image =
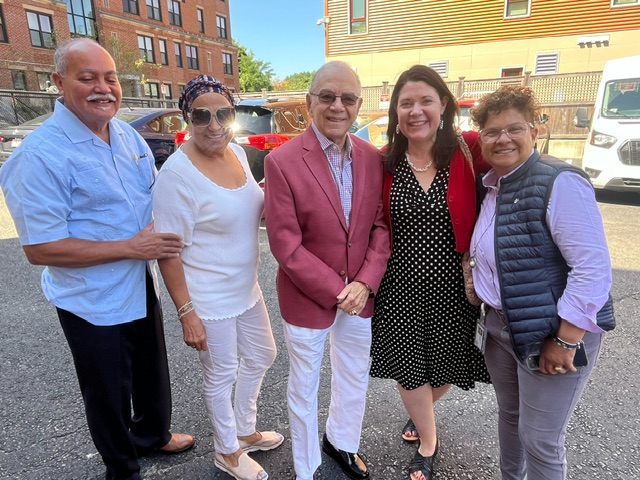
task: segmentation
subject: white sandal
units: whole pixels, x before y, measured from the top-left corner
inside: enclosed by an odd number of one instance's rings
[[[214,464],[221,470],[238,480],[264,480],[268,479],[268,475],[258,463],[249,457],[246,453],[242,453],[238,459],[238,466],[234,467],[228,466],[225,462],[222,454],[214,453]]]
[[[239,445],[245,452],[268,451],[276,448],[282,444],[284,440],[284,436],[274,431],[260,432],[258,431],[261,437],[259,440],[251,444],[245,441],[239,440]]]

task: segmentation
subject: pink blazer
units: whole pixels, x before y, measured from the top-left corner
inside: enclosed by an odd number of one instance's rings
[[[382,208],[382,166],[378,151],[367,142],[351,135],[353,168],[353,195],[350,228],[346,223],[339,196],[327,160],[313,129],[309,127],[305,132],[272,152],[265,158],[265,218],[271,250],[279,265],[277,276],[277,289],[281,313],[286,322],[297,326],[320,329],[329,327],[335,319],[337,296],[344,287],[346,279],[362,281],[377,291],[390,254],[389,235]],[[373,313],[373,298],[370,298],[360,316],[369,318]]]

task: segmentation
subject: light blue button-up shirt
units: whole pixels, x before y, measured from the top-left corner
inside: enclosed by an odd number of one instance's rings
[[[110,146],[98,137],[58,100],[52,117],[27,137],[0,169],[0,184],[23,246],[74,238],[96,241],[129,240],[151,221],[151,188],[156,174],[153,155],[143,138],[128,124],[117,119],[109,121]],[[129,322],[146,316],[145,272],[148,262],[137,260],[121,260],[101,265],[74,268],[47,266],[42,275],[42,287],[46,298],[59,308],[69,311],[95,325],[115,325]]]

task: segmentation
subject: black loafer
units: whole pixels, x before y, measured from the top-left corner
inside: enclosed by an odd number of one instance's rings
[[[325,433],[323,437],[323,451],[335,461],[346,475],[352,479],[369,479],[369,472],[363,459],[356,453],[352,453],[337,449],[329,442]],[[364,470],[358,465],[357,458],[365,468]]]

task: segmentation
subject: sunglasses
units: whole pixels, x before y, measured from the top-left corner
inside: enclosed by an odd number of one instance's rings
[[[224,128],[229,128],[234,123],[236,115],[234,107],[230,106],[226,107],[221,107],[213,111],[207,108],[193,108],[189,114],[189,123],[197,127],[206,127],[210,125],[213,117],[215,116],[217,123]]]
[[[309,92],[310,95],[318,97],[318,99],[321,103],[330,105],[335,102],[336,98],[340,98],[343,105],[348,106],[352,106],[356,105],[357,101],[360,100],[358,96],[352,93],[348,93],[341,95],[336,95],[332,92],[328,91],[322,91],[319,93],[313,93]]]

